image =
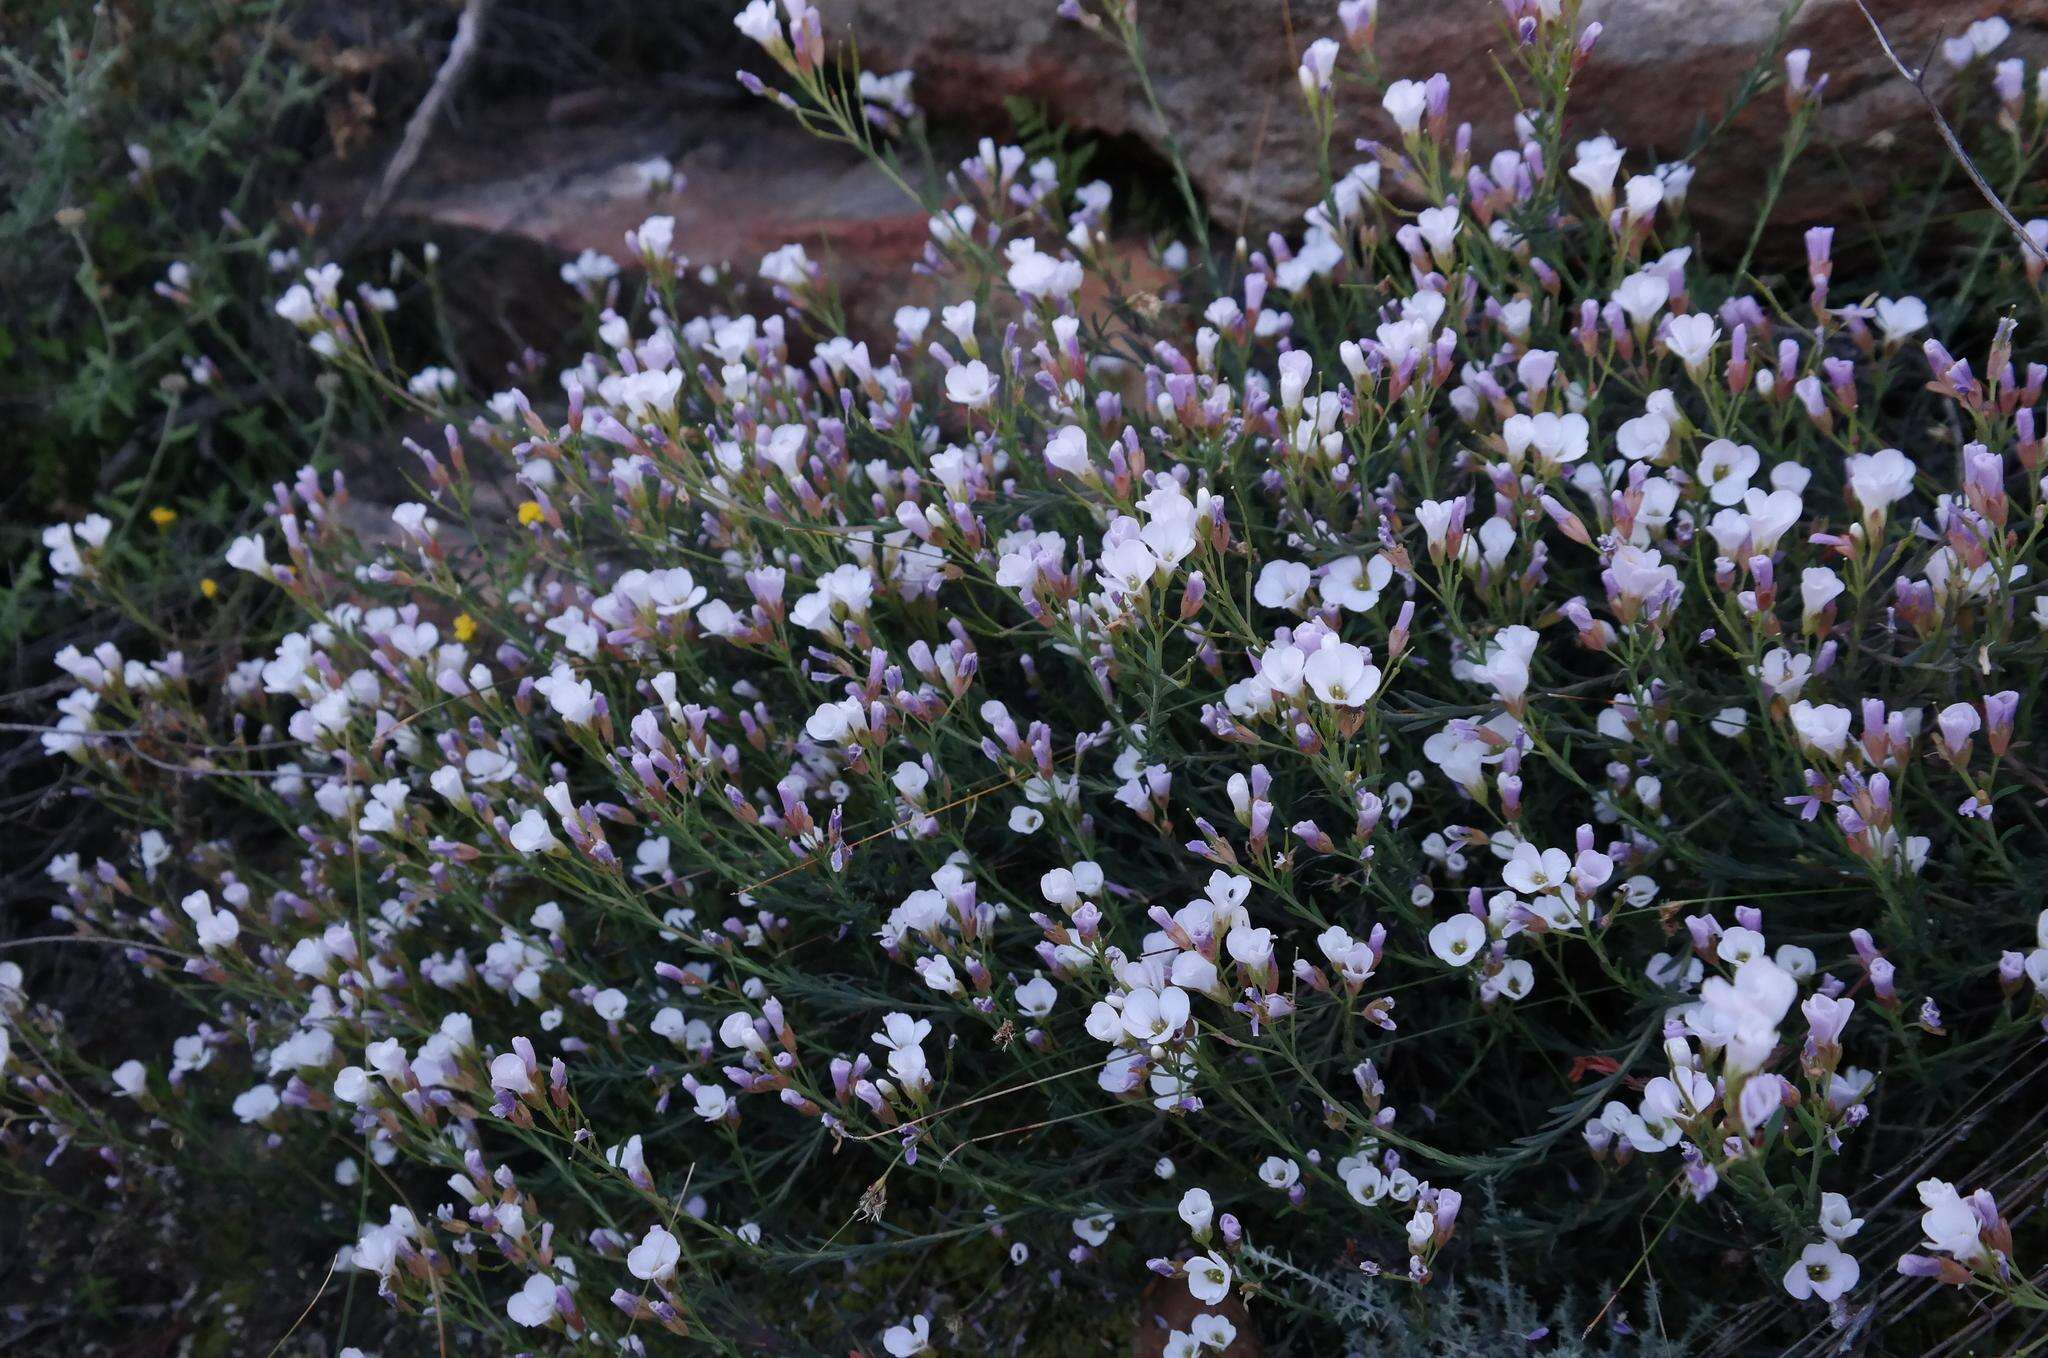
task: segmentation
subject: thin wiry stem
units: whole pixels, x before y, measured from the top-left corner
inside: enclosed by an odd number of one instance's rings
[[[1885,56],[1902,77],[1907,80],[1927,109],[1944,143],[1986,202],[2003,221],[2026,250],[2043,259],[2048,259],[2048,248],[2034,239],[1977,168],[1925,86],[1925,73],[1912,70],[1903,63],[1877,20],[1863,0],[1857,0],[1857,6],[1873,32]]]

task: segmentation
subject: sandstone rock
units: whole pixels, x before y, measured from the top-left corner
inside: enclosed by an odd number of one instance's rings
[[[495,107],[469,126],[443,128],[385,215],[384,234],[437,239],[455,271],[474,252],[484,264],[471,270],[482,292],[506,292],[576,311],[573,295],[556,277],[560,263],[592,249],[628,264],[624,235],[657,212],[675,217],[675,249],[695,265],[731,262],[740,279],[753,281],[762,255],[786,243],[801,242],[856,303],[887,291],[876,283],[904,276],[926,237],[925,215],[886,176],[852,153],[812,138],[780,111],[756,100],[695,97],[663,101],[658,90],[643,87],[618,91],[583,91]],[[637,162],[665,155],[688,180],[681,193],[649,193],[634,170]],[[563,317],[558,314],[504,327],[540,341],[561,333]],[[360,180],[329,180],[322,195],[344,209],[360,197]]]
[[[772,310],[774,301],[755,275],[763,255],[789,242],[802,243],[841,294],[851,335],[889,345],[897,306],[958,300],[911,272],[929,233],[926,214],[886,175],[855,152],[809,135],[781,110],[747,97],[660,101],[657,90],[579,91],[491,109],[480,121],[440,130],[378,227],[384,237],[437,242],[461,348],[482,380],[490,380],[528,344],[548,344],[572,329],[582,305],[557,276],[561,264],[587,249],[606,253],[631,269],[622,238],[653,213],[675,217],[675,250],[696,265],[730,262],[749,306]],[[364,157],[344,175],[332,165],[318,194],[339,219],[357,202],[380,157]],[[1169,280],[1134,241],[1119,243],[1128,293],[1160,288]],[[655,155],[666,155],[687,180],[681,193],[649,193],[634,166]],[[1106,315],[1111,306],[1093,281],[1078,300],[1084,316]],[[686,281],[685,305],[711,305],[709,292]]]
[[[1332,0],[1137,0],[1147,63],[1160,104],[1215,221],[1232,230],[1262,229],[1292,220],[1318,191],[1315,147],[1294,74],[1308,41],[1338,32]],[[935,118],[1007,126],[1003,97],[1023,96],[1082,129],[1164,145],[1166,129],[1147,107],[1120,49],[1056,15],[1054,4],[962,5],[920,0],[824,0],[830,38],[857,37],[863,63],[873,69],[913,68],[918,98]],[[1570,129],[1579,136],[1609,133],[1647,163],[1683,157],[1720,118],[1728,99],[1776,31],[1785,0],[1586,0],[1581,17],[1604,24],[1604,36],[1574,87]],[[1853,0],[1809,0],[1792,28],[1789,45],[1813,49],[1813,72],[1831,75],[1820,129],[1861,172],[1845,179],[1822,157],[1812,157],[1775,221],[1784,229],[1843,214],[1886,189],[1886,171],[1903,153],[1931,161],[1943,151],[1916,95],[1891,71]],[[1374,52],[1389,79],[1444,71],[1452,80],[1454,117],[1473,121],[1476,145],[1490,149],[1506,137],[1515,107],[1495,69],[1509,42],[1496,0],[1385,0]],[[1709,227],[1746,224],[1777,154],[1785,113],[1774,95],[1754,101],[1711,146],[1693,190],[1692,212]],[[2048,47],[2048,0],[1870,0],[1898,50],[1913,62],[1977,17],[2002,12],[2016,31],[2000,55],[2040,56]],[[1335,142],[1338,165],[1350,164],[1355,137],[1392,135],[1376,104],[1354,92],[1341,112]],[[1929,86],[1940,93],[1953,74],[1935,55]]]
[[[623,258],[623,234],[655,211],[675,216],[677,249],[699,262],[729,261],[750,281],[763,253],[795,240],[826,265],[846,298],[851,333],[886,342],[895,306],[939,300],[908,271],[925,238],[925,216],[886,177],[847,149],[818,142],[771,105],[742,96],[722,72],[695,71],[490,105],[462,123],[442,126],[380,227],[383,237],[440,242],[458,341],[476,386],[493,388],[526,344],[549,344],[569,331],[581,306],[555,276],[561,263],[588,248]],[[1149,66],[1167,123],[1152,115],[1119,49],[1056,15],[1052,0],[1006,6],[940,4],[929,0],[823,0],[833,39],[857,38],[863,63],[876,71],[909,66],[942,148],[973,132],[1009,133],[1008,95],[1032,100],[1085,134],[1162,148],[1169,122],[1211,216],[1224,236],[1292,226],[1317,190],[1316,153],[1293,74],[1303,45],[1336,29],[1333,0],[1137,0]],[[1784,0],[1585,0],[1583,15],[1606,28],[1573,93],[1573,135],[1611,134],[1630,148],[1632,167],[1687,156],[1713,128],[1690,199],[1709,246],[1738,250],[1779,150],[1785,114],[1776,95],[1761,97],[1720,128],[1731,94],[1771,42]],[[1866,207],[1880,214],[1896,170],[1932,164],[1945,153],[1915,94],[1886,64],[1853,0],[1809,0],[1790,33],[1830,78],[1819,129],[1841,155],[1808,154],[1772,219],[1778,257],[1797,259],[1797,230],[1816,221],[1853,222]],[[1495,0],[1385,0],[1374,55],[1388,77],[1444,71],[1452,80],[1454,116],[1472,121],[1481,150],[1503,143],[1515,108],[1494,66],[1509,41]],[[2001,56],[2048,54],[2048,0],[1872,0],[1900,52],[1932,61],[1930,83],[1941,94],[1956,78],[1933,44],[1995,8],[2016,26]],[[363,156],[328,169],[315,191],[339,221],[361,200],[383,157]],[[1340,100],[1335,163],[1350,164],[1355,137],[1391,135],[1376,102],[1355,89]],[[652,155],[667,155],[690,181],[682,194],[648,195],[632,167]],[[1159,165],[1154,196],[1172,199]],[[1157,285],[1138,269],[1132,292]],[[744,303],[769,304],[758,286]]]

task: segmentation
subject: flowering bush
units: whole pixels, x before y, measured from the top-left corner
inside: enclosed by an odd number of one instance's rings
[[[989,143],[948,178],[919,267],[946,300],[897,311],[893,338],[842,335],[831,278],[794,245],[761,261],[777,307],[685,316],[669,219],[627,238],[644,289],[592,258],[569,272],[603,307],[602,344],[550,392],[506,390],[470,407],[452,372],[388,372],[333,273],[313,272],[277,304],[329,363],[448,419],[389,529],[364,533],[340,477],[302,472],[226,560],[277,589],[299,621],[275,648],[213,673],[180,656],[73,650],[52,753],[84,762],[139,826],[131,858],[53,863],[64,921],[195,994],[207,1021],[105,1073],[85,1068],[54,1014],[10,992],[7,1141],[97,1148],[144,1192],[170,1108],[221,1095],[262,1155],[307,1157],[360,1197],[360,1228],[340,1256],[398,1309],[520,1349],[878,1351],[1060,1346],[1080,1313],[1164,1284],[1195,1302],[1165,1352],[1222,1350],[1247,1326],[1277,1350],[1514,1351],[1599,1331],[1629,1352],[1778,1351],[1832,1320],[1901,1345],[1965,1324],[1955,1287],[1995,1319],[2048,1306],[2012,1221],[2043,1181],[2031,1152],[2048,978],[2031,669],[2043,660],[2041,366],[1983,296],[2036,308],[2048,224],[1987,227],[1966,281],[1939,295],[1855,296],[1837,282],[1829,230],[1808,232],[1804,289],[1710,271],[1687,242],[1687,164],[1637,165],[1611,140],[1566,138],[1563,93],[1597,37],[1567,4],[1509,0],[1518,142],[1479,159],[1445,82],[1365,78],[1373,5],[1353,0],[1301,64],[1311,109],[1373,89],[1400,135],[1330,182],[1296,238],[1157,251],[1174,285],[1139,293],[1108,233],[1111,192]],[[915,119],[905,86],[829,62],[813,9],[755,0],[738,19],[783,73],[771,96],[826,134],[872,149]],[[2044,105],[2001,65],[2001,155],[2030,166],[2043,145]],[[100,525],[51,529],[49,566],[80,591],[102,587]],[[1823,85],[1796,51],[1775,78],[1798,142]],[[1138,53],[1132,14],[1091,6],[1074,15]],[[1974,71],[2000,34],[1950,55]]]

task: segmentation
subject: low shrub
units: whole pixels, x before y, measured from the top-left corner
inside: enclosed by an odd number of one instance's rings
[[[1189,1295],[1164,1351],[1387,1352],[1769,1352],[1827,1340],[1899,1353],[2039,1320],[2040,1053],[2048,982],[2032,671],[2043,659],[2041,365],[2016,311],[2038,307],[2046,223],[2017,239],[1987,213],[1967,281],[1928,296],[1856,293],[1824,227],[1809,233],[1803,279],[1715,272],[1687,229],[1688,164],[1636,165],[1608,138],[1567,139],[1564,93],[1596,38],[1570,5],[1510,2],[1504,42],[1522,103],[1516,143],[1482,158],[1453,122],[1449,82],[1368,78],[1369,2],[1303,56],[1309,104],[1376,94],[1401,134],[1331,181],[1295,239],[1156,247],[1171,286],[1140,291],[1109,231],[1112,193],[990,142],[948,176],[919,268],[951,301],[897,311],[894,337],[841,335],[832,279],[793,244],[760,261],[776,309],[684,314],[671,220],[652,217],[626,242],[643,287],[588,258],[571,275],[615,308],[559,391],[464,392],[450,371],[395,372],[335,270],[312,270],[276,303],[333,371],[444,415],[445,439],[411,446],[418,496],[368,527],[339,477],[302,472],[225,556],[298,620],[280,646],[221,667],[77,647],[50,752],[81,762],[138,830],[127,856],[55,861],[62,922],[192,996],[205,1021],[107,1071],[79,1059],[59,1014],[15,993],[5,1035],[10,1150],[98,1151],[141,1194],[208,1108],[259,1156],[310,1164],[360,1207],[339,1259],[430,1335],[523,1350],[782,1352],[1064,1351],[1123,1342],[1146,1286]],[[781,72],[768,96],[902,173],[885,140],[915,117],[904,87],[828,59],[813,10],[757,0],[738,20]],[[115,588],[104,521],[52,529],[50,568],[90,596]],[[2045,111],[2004,65],[1996,153],[2034,165]],[[1822,84],[1796,52],[1763,78],[1801,146]],[[1116,5],[1072,12],[1139,55],[1134,16]],[[2003,34],[1980,26],[1956,60],[1982,70]]]

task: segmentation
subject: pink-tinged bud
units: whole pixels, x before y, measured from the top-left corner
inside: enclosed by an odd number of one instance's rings
[[[1303,820],[1290,827],[1291,833],[1318,852],[1326,854],[1334,852],[1334,845],[1328,834],[1323,831],[1311,820]]]
[[[1963,483],[1967,502],[1995,526],[2003,528],[2007,515],[2007,500],[2003,459],[1980,444],[1966,444],[1963,453],[1964,474]]]
[[[1093,943],[1099,935],[1102,919],[1100,908],[1092,901],[1086,901],[1073,912],[1072,918],[1077,934],[1083,943]]]
[[[1397,659],[1405,653],[1409,642],[1415,609],[1414,601],[1410,600],[1404,602],[1399,612],[1394,626],[1390,632],[1387,649],[1389,661]]]
[[[2009,690],[1986,696],[1983,703],[1987,741],[1994,756],[2003,756],[2010,746],[2020,693]]]
[[[1931,1278],[1949,1286],[1964,1286],[1970,1281],[1970,1271],[1952,1258],[1923,1255],[1907,1254],[1899,1258],[1897,1268],[1901,1276]]]
[[[1448,119],[1448,105],[1450,94],[1450,81],[1446,74],[1439,72],[1432,75],[1424,84],[1425,107],[1432,126],[1432,135],[1441,136],[1442,124]]]
[[[2019,988],[2024,978],[2025,964],[2025,955],[2015,950],[2006,950],[2001,955],[1998,966],[1998,977],[2002,990],[2009,996]]]
[[[1375,832],[1384,810],[1384,803],[1378,795],[1369,791],[1360,791],[1358,798],[1358,812],[1353,831],[1360,840],[1369,840]]]
[[[1590,58],[1604,30],[1602,24],[1596,21],[1588,25],[1581,35],[1574,52],[1573,64],[1575,69],[1582,67]]]
[[[1831,278],[1832,270],[1831,252],[1834,228],[1826,226],[1815,226],[1805,233],[1805,242],[1810,279],[1816,288],[1820,288]]]
[[[1725,378],[1727,389],[1731,394],[1740,395],[1749,387],[1751,371],[1748,355],[1748,344],[1749,334],[1747,325],[1736,325],[1730,334],[1730,356],[1725,369]]]
[[[1794,393],[1811,422],[1824,433],[1831,432],[1833,420],[1832,414],[1827,406],[1823,385],[1818,377],[1810,374],[1800,378],[1793,386]]]
[[[1981,720],[1975,707],[1967,703],[1957,702],[1943,709],[1937,716],[1938,741],[1944,755],[1951,763],[1960,764],[1967,762],[1972,738],[1981,727]]]
[[[1539,502],[1547,515],[1567,537],[1583,546],[1592,547],[1592,539],[1581,519],[1549,493],[1543,493]]]

